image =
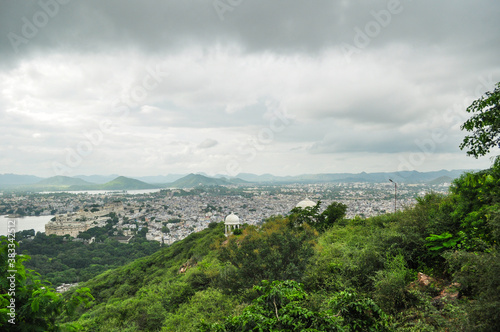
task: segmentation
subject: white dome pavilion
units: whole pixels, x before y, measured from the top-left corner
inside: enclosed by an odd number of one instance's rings
[[[296,206],[297,208],[301,208],[303,209],[307,207],[312,207],[316,206],[316,203],[312,201],[307,198],[299,202]]]
[[[240,221],[239,217],[232,212],[225,218],[225,223],[224,221],[225,227],[225,235],[227,236],[235,229],[239,229],[241,224],[240,225]]]
[[[225,225],[231,225],[240,224],[239,217],[232,212],[225,218]]]

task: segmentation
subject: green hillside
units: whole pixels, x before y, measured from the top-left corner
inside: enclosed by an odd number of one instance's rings
[[[497,244],[500,240],[500,158],[491,169],[464,175],[455,181],[448,195],[429,194],[418,200],[416,207],[401,212],[365,219],[345,219],[342,204],[332,204],[321,214],[317,208],[294,209],[288,217],[272,217],[260,227],[245,226],[240,234],[226,238],[223,234],[223,224],[219,223],[146,257],[119,268],[110,270],[80,285],[81,290],[64,293],[63,304],[86,299],[85,292],[92,294],[93,300],[72,310],[62,310],[54,324],[83,331],[243,331],[258,330],[303,331],[496,331],[500,326],[498,311],[500,304],[500,263]]]

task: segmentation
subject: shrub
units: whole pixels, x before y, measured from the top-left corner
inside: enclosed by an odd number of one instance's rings
[[[497,248],[488,253],[473,253],[461,251],[449,252],[444,254],[455,282],[459,282],[462,286],[463,295],[468,297],[473,300],[466,307],[474,331],[496,331],[500,330],[500,297],[500,258]]]
[[[397,313],[400,310],[409,307],[411,304],[412,297],[406,289],[408,284],[414,277],[414,272],[408,269],[405,259],[401,254],[394,257],[387,257],[386,265],[384,270],[377,271],[373,278],[375,291],[374,294],[374,298],[384,311],[393,314]]]

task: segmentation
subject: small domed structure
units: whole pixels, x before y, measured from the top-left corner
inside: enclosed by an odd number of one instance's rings
[[[225,218],[225,223],[226,225],[230,225],[239,224],[239,217],[232,212],[230,212],[232,213]]]
[[[225,220],[224,225],[225,223],[225,235],[227,236],[235,229],[239,229],[241,224],[240,225],[240,221],[239,217],[232,212],[231,213],[231,214],[226,217]]]
[[[303,209],[307,207],[312,207],[316,206],[316,203],[312,201],[307,198],[299,202],[296,206],[297,208],[301,208]]]

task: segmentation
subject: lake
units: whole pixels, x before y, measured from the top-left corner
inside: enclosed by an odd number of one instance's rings
[[[48,216],[28,216],[20,218],[7,218],[7,216],[0,216],[0,235],[7,235],[8,228],[10,228],[9,221],[15,220],[15,226],[16,232],[24,230],[34,229],[36,234],[36,232],[45,232],[45,224],[49,222],[54,216],[50,215]]]

